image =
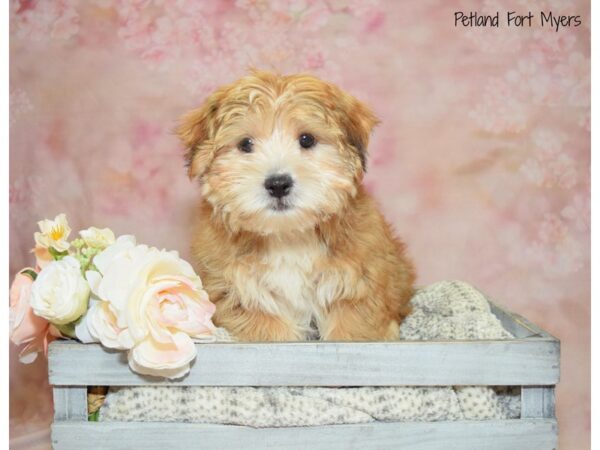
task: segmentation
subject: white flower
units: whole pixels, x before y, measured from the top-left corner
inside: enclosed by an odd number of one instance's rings
[[[50,322],[58,325],[67,324],[76,320],[86,312],[90,293],[89,285],[82,276],[79,262],[71,256],[67,256],[61,260],[49,263],[39,274],[32,286],[31,299],[30,304],[35,314],[46,319]]]
[[[91,227],[87,229],[79,232],[84,242],[90,247],[96,248],[103,249],[107,247],[115,242],[115,237],[113,231],[108,228],[100,229],[95,227]]]
[[[122,350],[127,349],[118,343],[118,337],[121,331],[116,325],[116,318],[113,313],[108,302],[103,302],[93,298],[90,302],[90,306],[84,318],[75,325],[75,335],[83,343],[101,342],[105,347]]]
[[[115,243],[96,256],[93,261],[99,271],[88,271],[86,275],[95,300],[76,333],[83,340],[92,337],[107,347],[129,350],[128,358],[131,369],[139,373],[170,378],[178,378],[186,374],[196,354],[194,339],[213,339],[214,324],[210,321],[216,307],[209,300],[199,278],[188,263],[180,258],[176,252],[169,252],[142,245],[136,245],[133,236],[120,236]]]
[[[37,222],[41,232],[36,232],[33,236],[38,247],[47,248],[53,248],[59,252],[67,251],[70,245],[67,240],[71,231],[68,223],[65,214],[58,214],[53,221],[47,219]]]

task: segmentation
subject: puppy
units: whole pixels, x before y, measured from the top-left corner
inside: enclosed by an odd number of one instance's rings
[[[407,315],[415,277],[413,267],[405,255],[405,245],[396,238],[372,199],[361,184],[366,168],[368,138],[377,120],[367,106],[335,86],[307,74],[284,76],[266,72],[253,72],[247,76],[214,92],[203,105],[183,116],[178,134],[187,148],[189,176],[200,181],[202,195],[193,244],[193,256],[196,268],[212,301],[216,304],[215,323],[227,329],[241,341],[293,341],[319,337],[324,340],[355,341],[398,339],[400,321]]]

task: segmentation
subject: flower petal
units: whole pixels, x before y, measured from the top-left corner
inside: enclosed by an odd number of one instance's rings
[[[159,343],[150,338],[144,340],[134,347],[129,354],[129,360],[134,362],[134,366],[138,368],[143,368],[143,373],[152,375],[163,376],[159,373],[167,371],[178,373],[187,373],[190,363],[196,356],[196,349],[194,343],[186,333],[179,332],[173,334],[173,344],[167,345]]]
[[[111,245],[94,257],[94,264],[100,272],[104,274],[112,262],[113,259],[120,254],[135,247],[136,243],[135,237],[131,235],[124,235],[117,238],[114,244]]]

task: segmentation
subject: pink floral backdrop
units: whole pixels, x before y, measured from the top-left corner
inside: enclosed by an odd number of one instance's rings
[[[461,279],[473,283],[504,304],[541,325],[562,339],[562,380],[557,393],[561,448],[589,447],[590,409],[590,36],[589,1],[536,1],[534,15],[541,10],[582,16],[582,26],[555,31],[550,28],[454,28],[454,11],[528,11],[532,5],[523,1],[471,1],[285,0],[196,1],[192,0],[25,0],[11,1],[10,132],[10,275],[29,263],[36,220],[65,211],[74,227],[109,226],[119,233],[136,233],[141,241],[187,253],[191,218],[199,190],[185,176],[181,149],[172,132],[179,115],[200,103],[211,90],[244,74],[249,66],[288,72],[308,71],[334,82],[371,104],[382,122],[373,136],[367,184],[398,232],[406,240],[417,265],[421,285],[443,279]],[[34,435],[42,448],[50,445],[45,430],[51,421],[52,405],[43,358],[31,366],[20,366],[12,347],[10,389],[10,436],[19,443]]]

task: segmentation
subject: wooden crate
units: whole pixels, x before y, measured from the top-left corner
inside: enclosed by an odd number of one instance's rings
[[[557,448],[557,434],[554,389],[559,380],[560,344],[558,340],[526,320],[491,303],[492,311],[516,338],[508,340],[371,342],[225,343],[197,344],[198,357],[188,376],[181,380],[171,381],[139,375],[129,371],[125,353],[108,351],[95,343],[86,345],[70,341],[54,341],[49,348],[49,378],[54,390],[55,418],[52,428],[52,441],[54,449],[238,449],[358,449],[362,450],[395,448],[461,450],[510,449],[538,450]],[[184,423],[136,422],[87,422],[87,386],[138,386],[142,385],[230,386],[458,386],[463,385],[496,386],[521,386],[521,418],[508,420],[422,422],[378,422],[362,424],[258,429],[239,426]]]

